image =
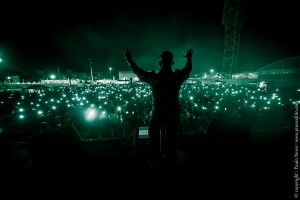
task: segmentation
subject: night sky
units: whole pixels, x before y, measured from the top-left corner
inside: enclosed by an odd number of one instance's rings
[[[208,3],[174,2],[168,5],[155,2],[145,1],[131,5],[126,1],[121,4],[114,2],[87,4],[81,2],[77,4],[71,3],[65,5],[45,3],[36,4],[10,5],[1,10],[0,49],[2,53],[3,61],[0,65],[0,74],[11,73],[28,74],[34,71],[41,70],[47,73],[56,72],[58,67],[62,73],[69,69],[73,72],[89,72],[89,57],[93,60],[93,72],[108,73],[108,68],[112,67],[115,74],[120,70],[130,70],[121,52],[124,47],[130,47],[137,63],[146,70],[158,69],[158,62],[160,53],[165,50],[171,50],[174,54],[174,68],[183,68],[186,59],[182,57],[187,48],[194,48],[193,65],[193,73],[200,73],[212,69],[221,70],[224,46],[224,28],[222,24],[223,0],[213,0]],[[296,5],[296,1],[287,0],[270,4],[258,0],[246,1],[241,1],[245,8],[246,20],[241,34],[240,47],[237,71],[251,71],[277,60],[300,55],[299,22],[299,6]]]

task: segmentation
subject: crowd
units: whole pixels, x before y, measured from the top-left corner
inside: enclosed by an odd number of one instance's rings
[[[23,90],[15,91],[7,89],[0,93],[0,138],[13,138],[19,140],[23,140],[32,135],[47,132],[57,128],[73,124],[83,139],[88,139],[118,137],[128,137],[134,133],[139,126],[147,126],[150,117],[152,101],[151,96],[151,90],[149,86],[139,81],[132,84],[121,84],[109,83],[63,86],[58,86],[50,88],[37,88],[30,90]],[[285,87],[273,86],[259,87],[255,85],[227,84],[218,83],[204,84],[200,82],[185,82],[181,88],[180,95],[180,103],[182,108],[181,117],[181,124],[178,133],[195,134],[205,134],[211,119],[215,118],[233,121],[249,125],[252,130],[257,129],[292,127],[294,122],[293,115],[295,111],[296,104],[300,103],[300,89],[293,87]]]

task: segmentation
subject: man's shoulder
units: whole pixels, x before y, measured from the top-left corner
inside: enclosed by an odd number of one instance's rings
[[[173,73],[179,75],[183,75],[183,70],[181,69],[175,69]]]
[[[148,74],[150,77],[154,77],[157,76],[158,72],[154,70],[150,71],[149,70]]]
[[[176,74],[185,75],[183,76],[190,74],[190,72],[188,71],[186,71],[182,69],[175,69],[174,73]]]
[[[154,70],[150,71],[145,71],[140,75],[146,76],[144,77],[148,77],[155,76],[157,74]]]

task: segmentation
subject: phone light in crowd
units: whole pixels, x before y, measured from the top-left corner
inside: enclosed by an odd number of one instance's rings
[[[102,111],[100,117],[99,116],[100,119],[105,117],[106,116],[106,112],[104,111]]]
[[[52,106],[52,109],[55,110],[56,110],[56,106]]]
[[[42,115],[43,113],[43,111],[38,111],[38,115]]]
[[[119,105],[117,108],[118,111],[121,111],[121,107]]]
[[[20,108],[19,111],[22,112],[25,110],[22,108]]]
[[[25,116],[24,115],[20,115],[19,117],[20,119],[24,119]]]
[[[97,115],[97,113],[96,109],[88,109],[85,111],[85,115],[86,119],[90,121],[95,119]]]

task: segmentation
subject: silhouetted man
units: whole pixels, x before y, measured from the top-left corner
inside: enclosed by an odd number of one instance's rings
[[[181,69],[172,70],[172,65],[174,64],[173,55],[170,51],[165,51],[161,54],[161,58],[159,62],[160,68],[157,74],[155,71],[147,72],[138,66],[133,59],[129,48],[125,48],[123,51],[125,57],[130,67],[140,80],[145,82],[151,86],[153,102],[151,119],[149,125],[149,141],[150,159],[155,160],[160,158],[160,131],[165,128],[167,139],[167,157],[173,161],[175,154],[175,145],[177,128],[180,121],[180,114],[179,93],[181,86],[185,80],[187,80],[192,69],[192,61],[193,49],[187,49],[186,55],[182,55],[187,59],[185,67]]]

